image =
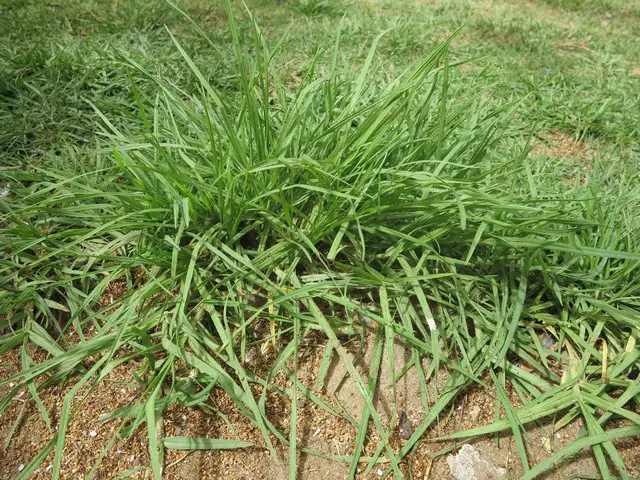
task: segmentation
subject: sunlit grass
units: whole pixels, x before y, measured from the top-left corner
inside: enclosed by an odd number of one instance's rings
[[[612,440],[640,434],[640,418],[636,412],[640,383],[628,375],[638,369],[640,231],[638,174],[633,163],[596,161],[585,179],[564,178],[555,166],[530,154],[527,139],[514,134],[511,126],[518,103],[499,106],[483,93],[459,97],[460,88],[449,80],[456,66],[449,57],[450,38],[389,82],[379,82],[371,73],[381,36],[376,39],[359,74],[340,67],[340,34],[326,51],[324,69],[313,59],[295,89],[284,81],[274,67],[273,54],[255,22],[252,52],[248,55],[230,15],[239,91],[226,91],[208,80],[178,40],[174,47],[182,66],[197,82],[187,91],[126,55],[118,60],[129,76],[130,108],[115,119],[96,108],[100,129],[92,157],[81,161],[71,149],[36,167],[24,165],[0,171],[10,193],[1,199],[0,309],[3,313],[0,353],[34,344],[50,354],[44,363],[28,361],[23,371],[2,382],[16,384],[0,405],[0,414],[25,385],[39,407],[38,390],[74,374],[74,388],[66,394],[57,430],[45,450],[20,473],[24,479],[55,449],[54,478],[59,476],[66,428],[73,417],[72,399],[82,386],[98,384],[116,366],[132,358],[144,359],[147,385],[139,404],[113,414],[130,421],[123,435],[147,424],[153,476],[161,478],[163,448],[243,448],[248,442],[215,439],[159,438],[156,425],[168,404],[204,404],[212,388],[222,388],[243,414],[261,430],[267,448],[276,456],[272,438],[291,445],[290,459],[295,460],[297,396],[301,393],[314,402],[319,400],[297,386],[288,392],[292,405],[291,431],[278,431],[264,411],[273,375],[294,365],[301,341],[312,332],[320,332],[359,387],[364,407],[355,451],[348,460],[354,473],[369,423],[378,431],[380,443],[366,470],[383,454],[399,477],[399,465],[446,407],[470,385],[488,377],[507,416],[495,423],[448,437],[461,438],[512,429],[526,478],[534,478],[557,460],[591,445],[603,477],[629,474]],[[393,348],[383,340],[398,335],[411,346],[413,365],[426,364],[420,378],[422,390],[441,372],[448,378],[445,388],[431,394],[424,419],[401,450],[393,451],[387,440],[394,426],[383,423],[372,402],[375,383],[359,374],[337,333],[350,326],[355,311],[386,333],[376,337],[375,349]],[[535,467],[529,464],[521,432],[527,424],[555,414],[557,429],[580,415],[587,426],[583,436]],[[243,360],[252,341],[276,346],[271,372],[264,378],[249,370]],[[110,282],[124,280],[129,290],[106,310],[98,304]],[[524,404],[518,410],[510,405],[505,387],[512,386]],[[254,340],[257,324],[269,320],[273,334]],[[609,429],[607,420],[624,417],[632,426]],[[538,337],[543,331],[554,338],[557,348],[547,349]],[[77,345],[67,341],[71,331],[81,339]],[[264,384],[260,396],[250,387]],[[89,326],[98,333],[85,338]],[[131,355],[115,356],[126,347]]]

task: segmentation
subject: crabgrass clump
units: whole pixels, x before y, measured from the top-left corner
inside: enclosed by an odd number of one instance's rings
[[[627,468],[611,440],[640,434],[640,420],[628,403],[638,401],[640,383],[627,375],[637,368],[639,235],[638,188],[632,166],[595,164],[585,183],[563,178],[546,164],[529,157],[527,145],[507,135],[515,104],[497,107],[480,96],[463,100],[451,97],[449,39],[386,85],[369,80],[379,36],[357,77],[338,69],[339,36],[326,72],[313,61],[297,88],[289,88],[273,68],[272,56],[256,24],[253,58],[244,53],[232,14],[228,13],[236,54],[239,92],[221,91],[208,81],[178,41],[174,46],[199,83],[187,92],[129,58],[132,88],[135,111],[115,123],[103,113],[98,147],[91,163],[53,156],[43,167],[7,169],[0,174],[9,191],[1,200],[0,307],[4,313],[0,352],[32,342],[50,355],[42,364],[26,361],[24,370],[6,381],[16,384],[0,404],[1,413],[24,385],[39,406],[38,389],[74,375],[53,439],[20,475],[25,478],[55,449],[54,478],[59,475],[67,425],[73,416],[72,400],[82,386],[99,382],[117,365],[132,358],[144,358],[146,381],[141,402],[114,414],[127,420],[118,433],[126,434],[147,423],[153,475],[160,479],[163,448],[242,448],[247,442],[158,436],[157,417],[171,403],[204,404],[213,388],[221,388],[263,433],[265,444],[276,457],[272,437],[290,444],[292,479],[296,473],[296,404],[299,393],[319,401],[298,383],[287,393],[292,405],[291,431],[278,431],[264,412],[272,377],[281,370],[295,379],[295,360],[301,340],[319,331],[359,386],[365,408],[354,453],[347,459],[355,473],[369,422],[382,440],[367,464],[368,472],[381,454],[400,478],[399,464],[441,413],[467,386],[489,376],[507,418],[451,439],[512,429],[527,478],[534,478],[560,458],[591,445],[604,475],[614,468],[624,476]],[[359,374],[336,332],[353,331],[353,312],[375,321],[388,337],[401,336],[413,349],[409,367],[427,363],[419,378],[424,393],[431,378],[444,371],[447,387],[425,397],[427,415],[401,450],[395,452],[387,442],[392,426],[384,425],[374,407],[371,386]],[[524,425],[557,413],[560,427],[580,415],[588,427],[582,437],[539,465],[530,468],[522,434]],[[252,343],[276,345],[274,362],[267,377],[249,370],[243,360]],[[98,303],[113,281],[124,282],[129,289],[106,308]],[[538,339],[541,331],[548,332],[562,348],[551,350]],[[524,404],[515,410],[504,392],[510,384]],[[608,429],[608,419],[623,417],[632,425]],[[256,336],[260,322],[270,325],[268,336]],[[128,356],[115,356],[126,347]]]

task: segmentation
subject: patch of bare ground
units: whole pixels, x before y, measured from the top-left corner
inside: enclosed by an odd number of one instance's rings
[[[278,479],[287,477],[288,446],[274,438],[279,464],[270,456],[258,428],[243,415],[223,391],[214,389],[205,409],[172,405],[163,414],[165,436],[224,438],[251,441],[255,446],[241,450],[217,451],[165,451],[163,478],[188,480],[225,478],[246,479]],[[132,360],[114,370],[91,392],[82,388],[73,403],[79,409],[68,429],[60,478],[85,478],[119,427],[119,420],[101,421],[102,415],[139,401],[142,390],[131,378],[140,365]],[[317,393],[326,408],[300,395],[298,405],[298,442],[301,447],[335,457],[351,455],[355,447],[357,428],[363,405],[356,383],[345,371],[341,363],[334,357],[330,365],[324,388]],[[395,397],[392,380],[410,358],[410,352],[402,340],[396,339],[394,346],[395,375],[391,372],[388,350],[383,354],[375,399],[376,411],[385,426],[391,425],[390,448],[397,453],[407,441],[405,429],[411,430],[420,424],[437,394],[445,385],[446,377],[444,373],[426,385],[430,403],[424,408],[416,368],[412,367],[396,382]],[[449,478],[445,455],[432,460],[432,455],[446,447],[454,447],[454,443],[428,441],[440,436],[493,422],[496,402],[494,390],[473,385],[459,395],[452,406],[445,410],[427,431],[415,451],[401,462],[400,467],[405,475],[411,474],[415,478]],[[8,448],[0,450],[0,478],[16,478],[21,468],[53,437],[26,389],[12,403],[0,420],[0,440],[5,440],[17,418],[21,418]],[[144,426],[126,439],[117,439],[105,453],[95,478],[110,479],[129,471],[134,471],[132,478],[149,478],[146,430]],[[535,465],[579,436],[584,426],[579,422],[575,422],[555,433],[548,422],[526,427],[525,439],[531,464]],[[496,438],[482,438],[471,442],[483,456],[515,478],[523,473],[515,444],[509,431]],[[298,477],[302,479],[347,479],[349,464],[306,453],[298,453]],[[281,372],[273,380],[274,387],[267,391],[265,407],[268,418],[287,437],[290,425],[290,399],[277,390],[290,388],[293,382]],[[307,387],[314,390],[324,348],[323,344],[308,342],[301,351],[298,363],[298,380]],[[553,468],[544,478],[552,479],[596,475],[598,471],[590,451],[586,450]],[[51,386],[41,390],[40,395],[53,424],[57,425],[63,397],[73,382],[71,377],[67,385]],[[350,350],[356,365],[365,379],[370,368],[372,343],[370,335],[366,344],[350,343]],[[617,444],[633,475],[640,475],[640,442],[628,440]],[[1,357],[0,378],[5,379],[16,373],[20,365],[19,351],[13,350]],[[363,455],[372,455],[380,440],[378,432],[370,425]],[[52,453],[34,473],[33,478],[51,478]],[[357,478],[380,478],[378,468],[385,470],[388,464],[377,465],[365,476],[363,462]],[[522,404],[514,391],[507,391],[515,406]],[[44,360],[44,352],[31,352],[35,362]],[[257,384],[253,394],[258,398],[264,390]],[[1,387],[0,395],[7,394],[9,383]],[[343,413],[337,417],[328,409]]]
[[[588,143],[577,140],[572,136],[556,130],[552,130],[542,136],[542,141],[534,147],[534,153],[540,153],[558,158],[571,157],[578,159],[584,162],[592,159],[595,155],[595,151]]]
[[[584,184],[587,177],[593,168],[594,159],[596,155],[595,149],[588,143],[584,141],[577,140],[572,136],[556,130],[553,130],[542,135],[541,139],[533,148],[532,153],[563,162],[565,167],[565,173],[562,175],[565,180],[572,183]]]
[[[71,408],[78,408],[77,413],[68,427],[60,478],[85,478],[111,438],[115,436],[118,424],[114,422],[102,422],[99,417],[114,410],[134,403],[141,392],[133,380],[133,372],[139,365],[134,360],[115,368],[109,375],[108,379],[89,392],[89,385],[81,389],[74,398]],[[39,395],[51,421],[52,430],[50,430],[27,389],[21,390],[0,419],[0,440],[4,443],[16,423],[14,433],[7,449],[0,448],[0,478],[6,479],[15,478],[24,467],[53,437],[58,424],[64,397],[78,378],[72,377],[64,384],[49,386],[39,391]],[[129,478],[144,478],[144,468],[148,463],[146,432],[142,429],[126,439],[117,439],[105,456],[98,474],[102,478],[113,478],[138,466],[141,471]],[[20,350],[12,350],[1,357],[0,379],[6,379],[20,370]],[[31,478],[44,479],[52,477],[53,451],[35,471]],[[31,358],[38,364],[46,359],[46,353],[38,349],[30,352]],[[0,396],[6,395],[11,387],[10,383],[0,386]]]

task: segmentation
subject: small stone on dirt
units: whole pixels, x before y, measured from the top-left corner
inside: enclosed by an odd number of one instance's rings
[[[399,436],[403,439],[410,439],[414,433],[414,429],[405,412],[401,410],[399,417]]]
[[[481,408],[477,405],[475,405],[470,408],[469,412],[470,418],[473,422],[477,421],[479,417],[481,412]]]
[[[506,469],[497,467],[482,457],[473,445],[465,444],[460,449],[457,454],[447,456],[447,462],[451,475],[457,480],[487,480],[506,477]]]

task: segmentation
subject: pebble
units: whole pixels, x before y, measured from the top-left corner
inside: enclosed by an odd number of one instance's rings
[[[470,408],[469,412],[471,420],[474,422],[478,419],[481,412],[481,410],[479,406],[475,405]]]
[[[506,475],[506,469],[497,467],[481,456],[474,446],[469,444],[464,444],[457,453],[447,456],[447,462],[451,476],[457,480],[491,480],[499,478],[504,478]]]
[[[403,439],[410,439],[414,433],[414,429],[405,412],[401,410],[399,417],[399,436]]]
[[[556,342],[554,338],[550,335],[545,332],[541,334],[539,338],[541,343],[544,348],[550,349],[554,347]]]

